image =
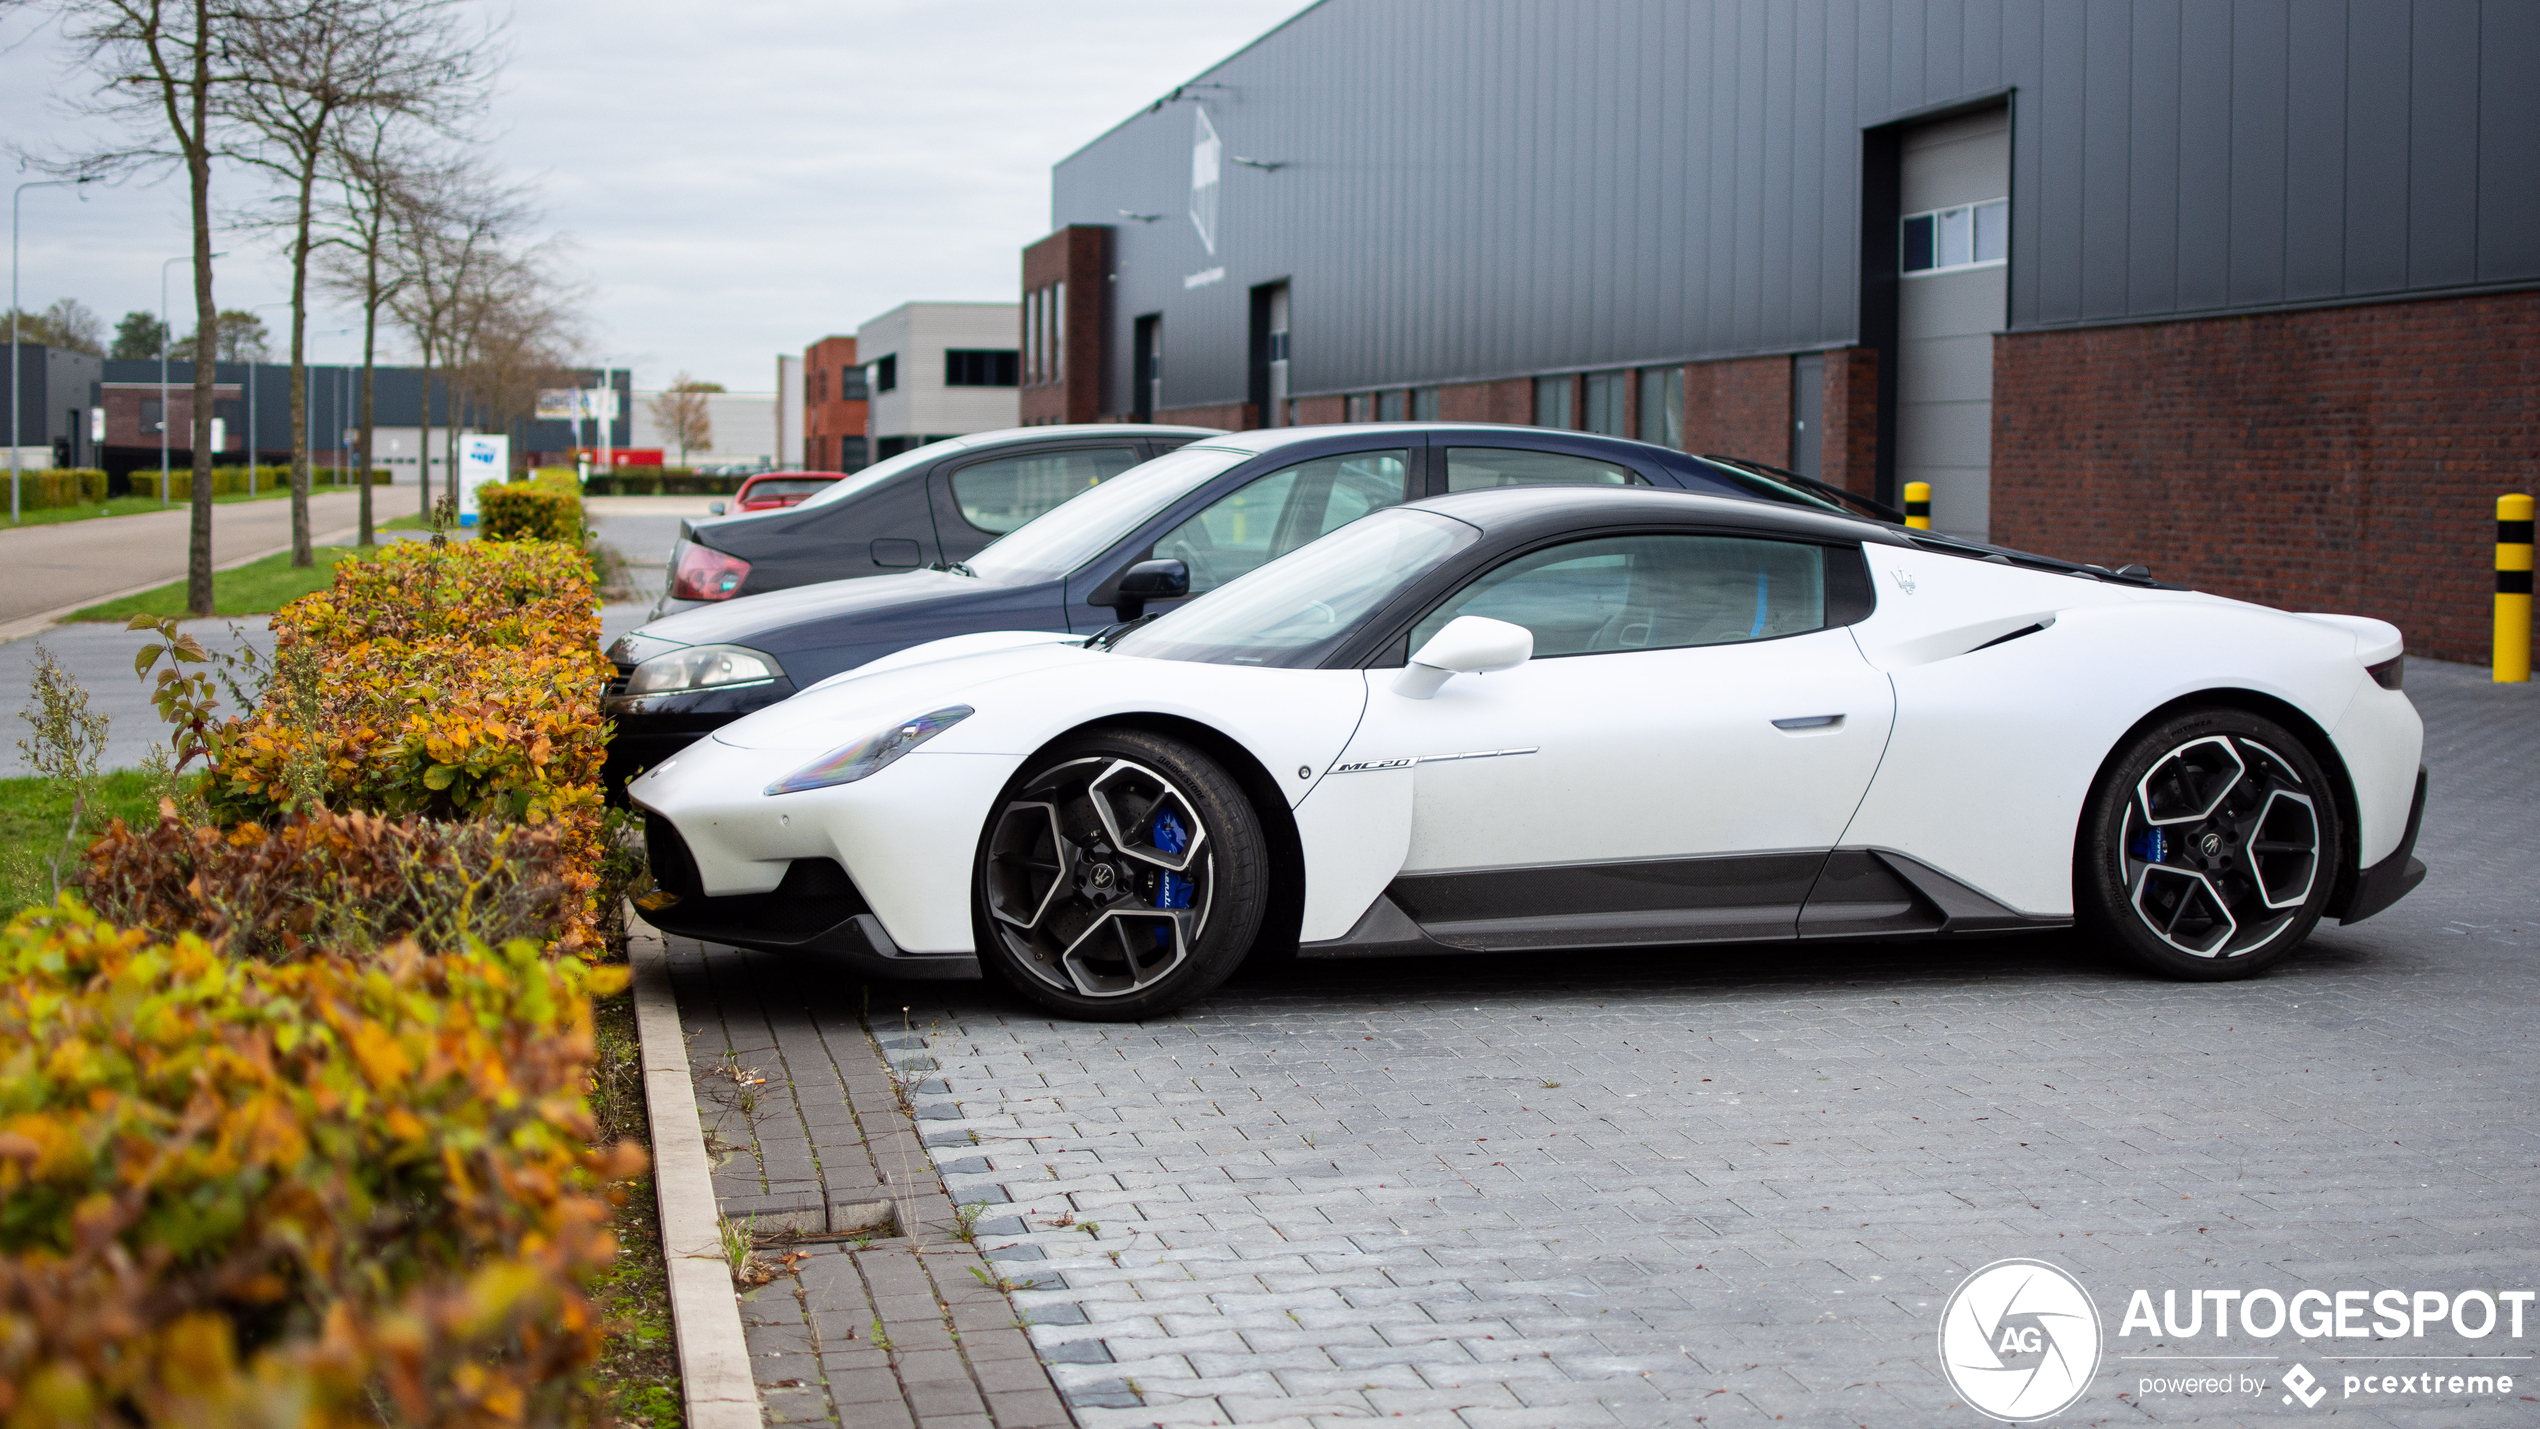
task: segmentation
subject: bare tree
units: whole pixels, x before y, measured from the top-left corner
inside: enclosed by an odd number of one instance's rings
[[[376,539],[370,473],[375,462],[376,422],[375,386],[380,314],[403,290],[407,280],[394,263],[400,220],[434,184],[439,170],[449,165],[409,151],[399,115],[371,109],[351,118],[333,141],[328,175],[333,192],[316,215],[318,246],[326,251],[320,278],[329,290],[356,303],[362,312],[363,358],[358,420],[359,545],[372,546]],[[417,473],[419,482],[428,476],[428,465]]]
[[[388,305],[416,347],[422,370],[422,405],[419,420],[420,510],[428,519],[433,503],[430,473],[433,428],[432,403],[436,367],[442,371],[444,407],[454,447],[457,406],[448,373],[463,329],[469,294],[484,281],[484,270],[501,259],[507,239],[529,220],[528,206],[517,191],[497,184],[476,164],[458,164],[433,172],[428,183],[409,185],[394,205],[386,260],[399,285]],[[455,458],[447,470],[448,496],[456,501]]]
[[[722,391],[720,384],[699,381],[684,371],[675,376],[668,388],[656,396],[649,405],[654,423],[673,440],[679,452],[678,465],[685,467],[689,450],[712,451],[712,429],[708,393]]]
[[[232,0],[241,6],[234,47],[245,81],[223,89],[219,106],[236,139],[224,150],[229,156],[267,171],[288,187],[277,226],[286,229],[292,269],[291,299],[292,564],[313,565],[308,506],[310,471],[306,413],[307,292],[318,183],[336,149],[337,127],[351,114],[398,115],[427,127],[448,128],[482,91],[493,60],[490,45],[463,29],[459,0]]]
[[[192,283],[196,314],[191,440],[192,468],[187,604],[196,617],[212,614],[212,424],[215,407],[215,361],[220,323],[214,296],[211,167],[222,142],[220,106],[240,77],[229,52],[239,24],[229,0],[51,0],[78,62],[97,81],[94,91],[71,106],[80,113],[116,122],[130,141],[43,163],[52,171],[143,176],[180,168],[186,176],[190,203]]]

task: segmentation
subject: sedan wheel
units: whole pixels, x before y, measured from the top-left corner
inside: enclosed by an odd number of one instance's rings
[[[1180,742],[1129,731],[1076,740],[1036,760],[1002,800],[986,831],[977,876],[981,945],[1009,982],[1030,999],[1072,1016],[1121,1021],[1155,1015],[1206,993],[1230,975],[1259,930],[1265,898],[1266,847],[1259,820],[1238,786],[1213,760]]]
[[[2336,803],[2319,763],[2291,733],[2270,721],[2238,711],[2216,710],[2176,718],[2140,736],[2114,761],[2086,817],[2076,881],[2100,939],[2162,973],[2200,981],[2250,976],[2281,958],[2310,933],[2337,881],[2342,843]]]

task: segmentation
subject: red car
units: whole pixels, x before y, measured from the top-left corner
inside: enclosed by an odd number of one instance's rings
[[[794,506],[843,478],[843,473],[787,471],[762,473],[749,477],[735,494],[730,508],[735,512],[764,511]],[[716,515],[726,514],[724,504],[718,503],[709,509]]]

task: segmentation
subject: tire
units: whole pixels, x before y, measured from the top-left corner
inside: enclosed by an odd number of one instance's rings
[[[2075,885],[2085,924],[2101,944],[2160,974],[2181,980],[2216,981],[2256,975],[2279,961],[2312,932],[2340,876],[2343,832],[2333,788],[2316,758],[2295,735],[2273,721],[2240,710],[2210,709],[2183,714],[2138,733],[2111,759],[2086,808],[2076,848]]]
[[[1206,754],[1171,738],[1121,729],[1072,738],[1035,757],[1001,797],[983,835],[974,871],[974,915],[983,962],[1029,1000],[1059,1014],[1084,1020],[1125,1021],[1160,1015],[1209,993],[1234,972],[1256,940],[1268,905],[1271,858],[1261,820],[1236,780]]]

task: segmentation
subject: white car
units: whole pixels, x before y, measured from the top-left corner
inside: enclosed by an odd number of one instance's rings
[[[2294,614],[1836,515],[1644,487],[1475,490],[1365,516],[1188,606],[1090,638],[1033,632],[965,636],[907,649],[728,725],[635,781],[658,886],[647,915],[666,930],[743,946],[841,955],[860,970],[898,976],[998,976],[1046,1007],[1081,1018],[1143,1018],[1205,994],[1256,947],[1314,958],[1996,933],[2076,924],[2162,973],[2201,980],[2251,975],[2286,955],[2325,914],[2351,922],[2387,907],[2424,876],[2411,854],[2424,794],[2420,719],[2401,689],[2401,634],[2372,618]]]

